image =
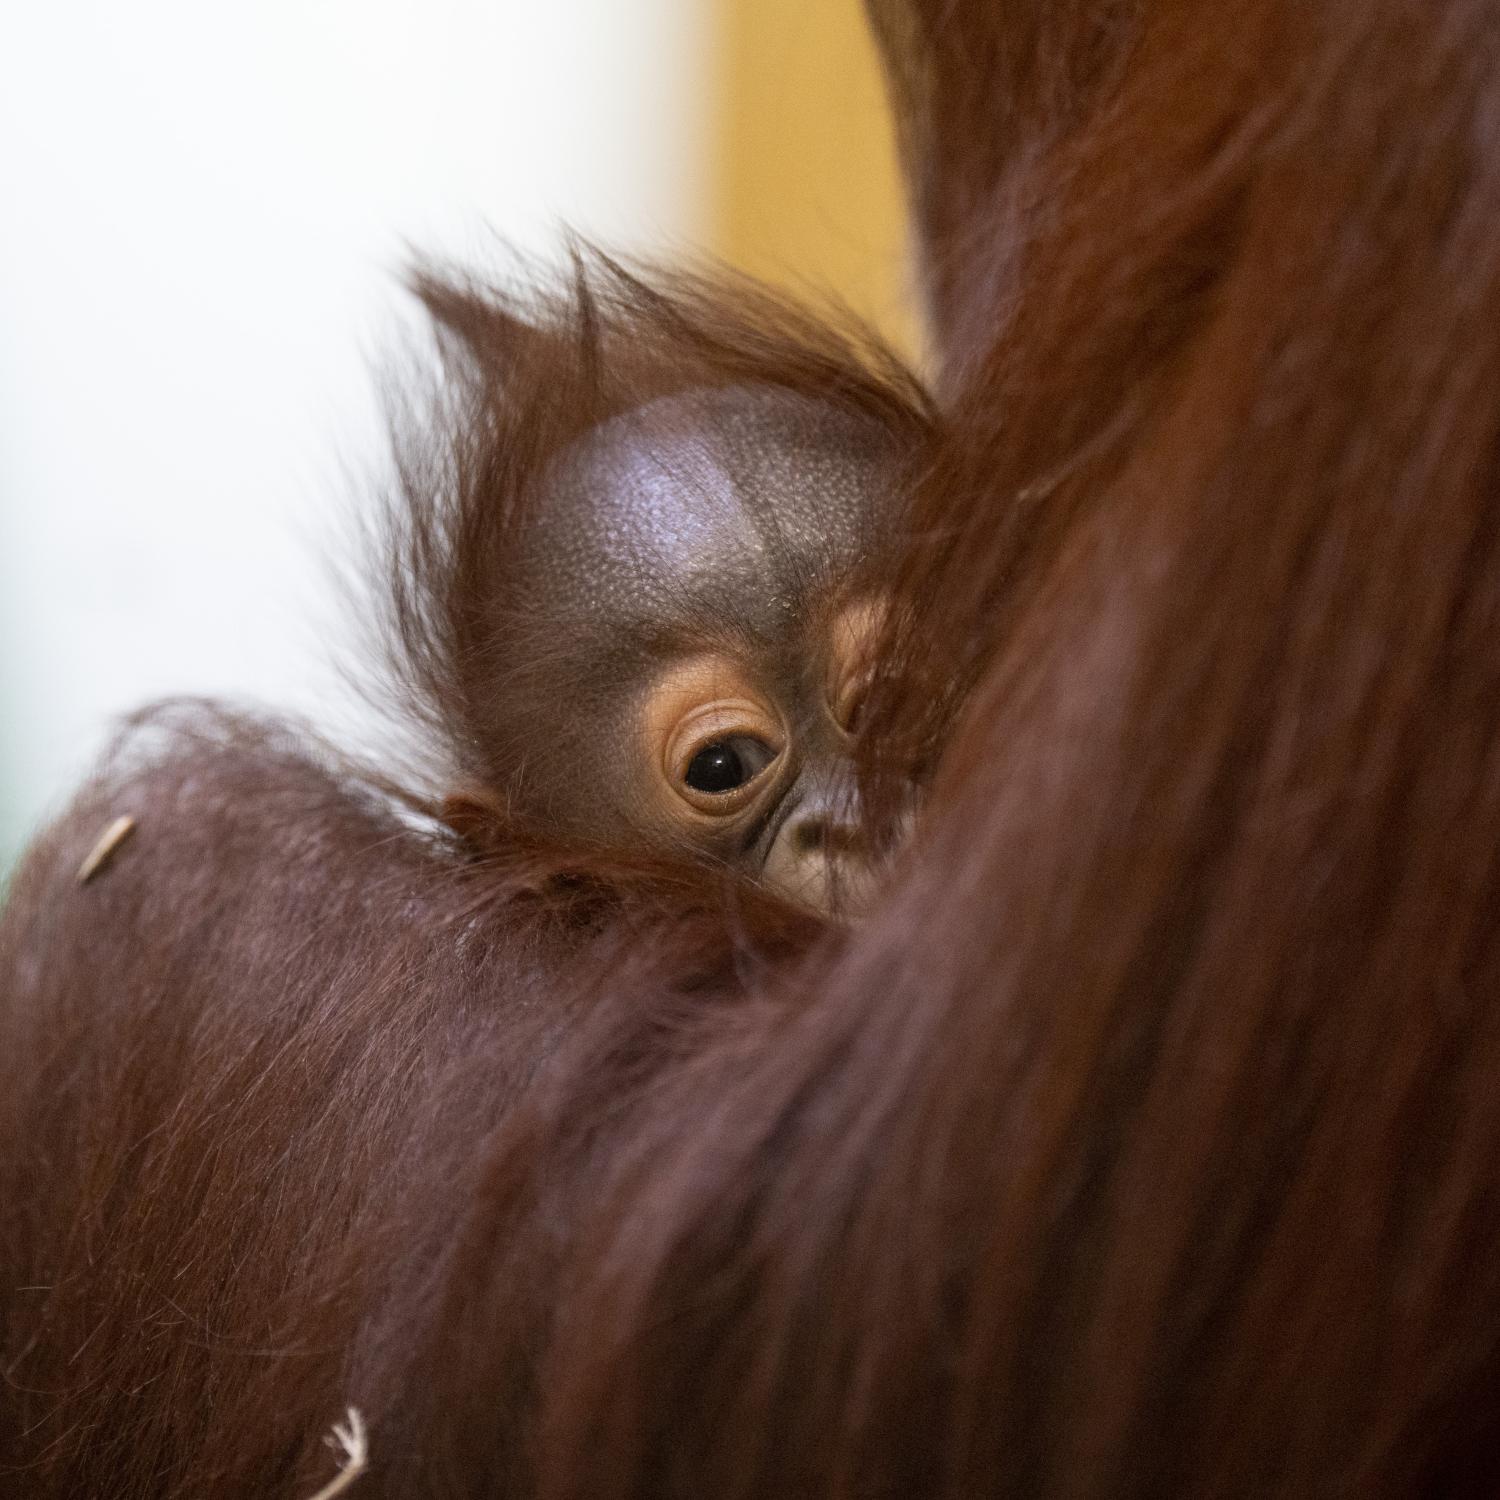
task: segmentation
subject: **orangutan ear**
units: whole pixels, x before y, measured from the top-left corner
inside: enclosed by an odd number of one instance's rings
[[[438,818],[463,841],[481,853],[494,853],[501,846],[503,833],[510,821],[508,805],[504,799],[492,791],[476,784],[467,784],[441,798],[437,812]]]

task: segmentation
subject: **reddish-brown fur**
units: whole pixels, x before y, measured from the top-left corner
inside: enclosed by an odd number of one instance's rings
[[[371,1426],[370,1496],[1486,1496],[1500,1476],[1500,1009],[1500,156],[1500,12],[1492,0],[875,0],[891,56],[942,364],[944,452],[917,502],[890,680],[871,713],[917,757],[942,745],[925,834],[886,902],[847,939],[772,928],[772,915],[639,880],[558,904],[504,890],[413,832],[283,733],[191,712],[89,791],[30,856],[0,927],[0,1256],[6,1492],[27,1496],[301,1495],[332,1472],[318,1436],[353,1402]],[[76,865],[116,812],[141,825],[107,872],[79,889]],[[972,690],[960,707],[926,685],[954,671]]]

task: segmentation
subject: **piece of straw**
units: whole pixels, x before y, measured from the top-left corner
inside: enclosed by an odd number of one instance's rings
[[[103,870],[136,828],[136,822],[133,817],[126,815],[116,818],[106,827],[83,861],[78,871],[77,880],[80,885],[87,883]]]
[[[368,1446],[366,1430],[360,1412],[352,1406],[347,1409],[345,1422],[334,1424],[331,1435],[324,1439],[325,1443],[340,1456],[340,1469],[336,1476],[314,1494],[309,1500],[332,1500],[351,1486],[368,1467]]]

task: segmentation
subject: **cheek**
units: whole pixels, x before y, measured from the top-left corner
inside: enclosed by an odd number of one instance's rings
[[[632,716],[618,692],[611,693],[563,660],[550,675],[552,682],[527,683],[528,692],[509,695],[493,736],[498,748],[492,781],[496,790],[535,835],[579,844],[634,847],[639,841],[642,823],[651,821],[644,794],[646,783],[640,750],[634,739]]]
[[[688,854],[748,868],[758,865],[758,857],[745,849],[751,819],[746,817],[710,818],[699,815],[664,792],[660,777],[643,769],[621,782],[618,795],[619,831],[638,846],[662,853]]]

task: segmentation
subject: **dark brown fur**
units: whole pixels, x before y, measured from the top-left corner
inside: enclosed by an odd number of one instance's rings
[[[1500,12],[1490,0],[1047,0],[881,0],[938,335],[948,432],[905,558],[895,673],[876,719],[940,762],[925,835],[884,906],[843,940],[769,933],[765,914],[628,885],[586,912],[506,898],[274,732],[192,715],[144,765],[94,786],[31,854],[0,927],[0,1272],[5,1294],[0,1448],[19,1496],[301,1495],[331,1472],[317,1437],[353,1401],[372,1428],[364,1496],[1309,1496],[1490,1495],[1500,1472],[1500,1087],[1500,158]],[[141,827],[104,876],[80,890],[73,873],[105,821],[124,811]],[[956,662],[973,691],[961,706],[925,685]]]

